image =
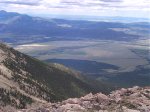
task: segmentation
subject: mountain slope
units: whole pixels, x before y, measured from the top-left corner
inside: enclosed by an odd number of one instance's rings
[[[91,80],[88,80],[82,76],[77,72],[73,71],[68,68],[58,64],[47,64],[23,54],[1,43],[0,46],[0,99],[0,104],[4,106],[9,105],[19,108],[25,108],[27,104],[31,104],[33,102],[37,102],[35,101],[42,102],[50,101],[53,102],[58,101],[72,97],[78,97],[82,95],[84,95],[90,92],[94,92],[98,91],[89,84]],[[101,89],[105,92],[109,90],[111,88],[102,89],[106,87],[105,86],[105,85],[101,85]]]
[[[71,98],[62,102],[56,103],[51,103],[38,106],[40,105],[37,105],[32,107],[32,111],[34,112],[38,111],[47,112],[149,112],[150,110],[150,87],[143,87],[145,88],[137,87],[136,85],[136,87],[124,89],[123,87],[122,89],[112,92],[111,94],[107,95],[100,93],[94,94],[96,95],[91,94],[91,93],[83,97],[79,98]],[[20,110],[17,112],[27,112],[31,111],[30,107],[29,109]]]

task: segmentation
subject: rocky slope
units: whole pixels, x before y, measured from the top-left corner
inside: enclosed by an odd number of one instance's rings
[[[72,97],[79,97],[88,93],[92,91],[92,92],[96,92],[95,88],[94,88],[89,84],[88,83],[84,77],[77,72],[73,71],[68,68],[58,64],[47,64],[19,52],[1,43],[0,44],[0,108],[4,107],[9,105],[16,108],[25,108],[30,104],[37,102],[54,102],[63,100]],[[103,88],[101,89],[105,91]],[[101,86],[105,87],[104,85]]]
[[[150,112],[150,87],[141,88],[139,87],[132,87],[134,88],[123,89],[125,88],[115,91],[108,95],[105,95],[101,93],[98,93],[94,95],[91,93],[83,97],[79,98],[71,98],[62,102],[45,104],[38,105],[31,107],[29,108],[31,109],[27,109],[16,111],[17,112]]]

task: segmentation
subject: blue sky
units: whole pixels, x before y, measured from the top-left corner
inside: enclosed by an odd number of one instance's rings
[[[9,11],[36,15],[49,15],[53,14],[60,15],[78,15],[97,16],[114,16],[133,17],[137,17],[150,18],[150,0],[0,0],[0,10],[4,10]]]

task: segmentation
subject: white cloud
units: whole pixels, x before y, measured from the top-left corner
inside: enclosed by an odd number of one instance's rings
[[[93,15],[112,16],[137,16],[142,17],[140,16],[148,17],[150,9],[149,7],[150,5],[150,0],[27,0],[29,1],[21,0],[0,0],[0,9],[4,9],[10,11],[15,11],[23,13],[42,14],[64,14],[83,15]]]
[[[3,4],[8,4],[6,5],[12,4],[25,5],[38,5],[38,1],[40,0],[32,0],[28,1],[22,0],[0,0],[0,3]]]

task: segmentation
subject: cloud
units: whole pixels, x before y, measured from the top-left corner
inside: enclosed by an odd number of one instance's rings
[[[0,0],[0,9],[6,10],[9,11],[14,11],[23,13],[42,14],[57,14],[84,15],[93,15],[116,16],[125,16],[123,15],[130,16],[147,16],[148,18],[148,11],[150,11],[150,0]]]
[[[123,2],[123,0],[101,0],[99,1],[106,2],[112,2],[110,3],[115,2]]]
[[[34,6],[39,5],[39,4],[38,0],[32,0],[28,1],[22,0],[0,0],[0,4],[9,4],[7,5],[12,4],[23,5],[27,5]]]
[[[61,0],[60,4],[71,5],[76,5],[81,6],[82,5],[81,2],[68,1],[64,1],[66,0],[62,1]]]

